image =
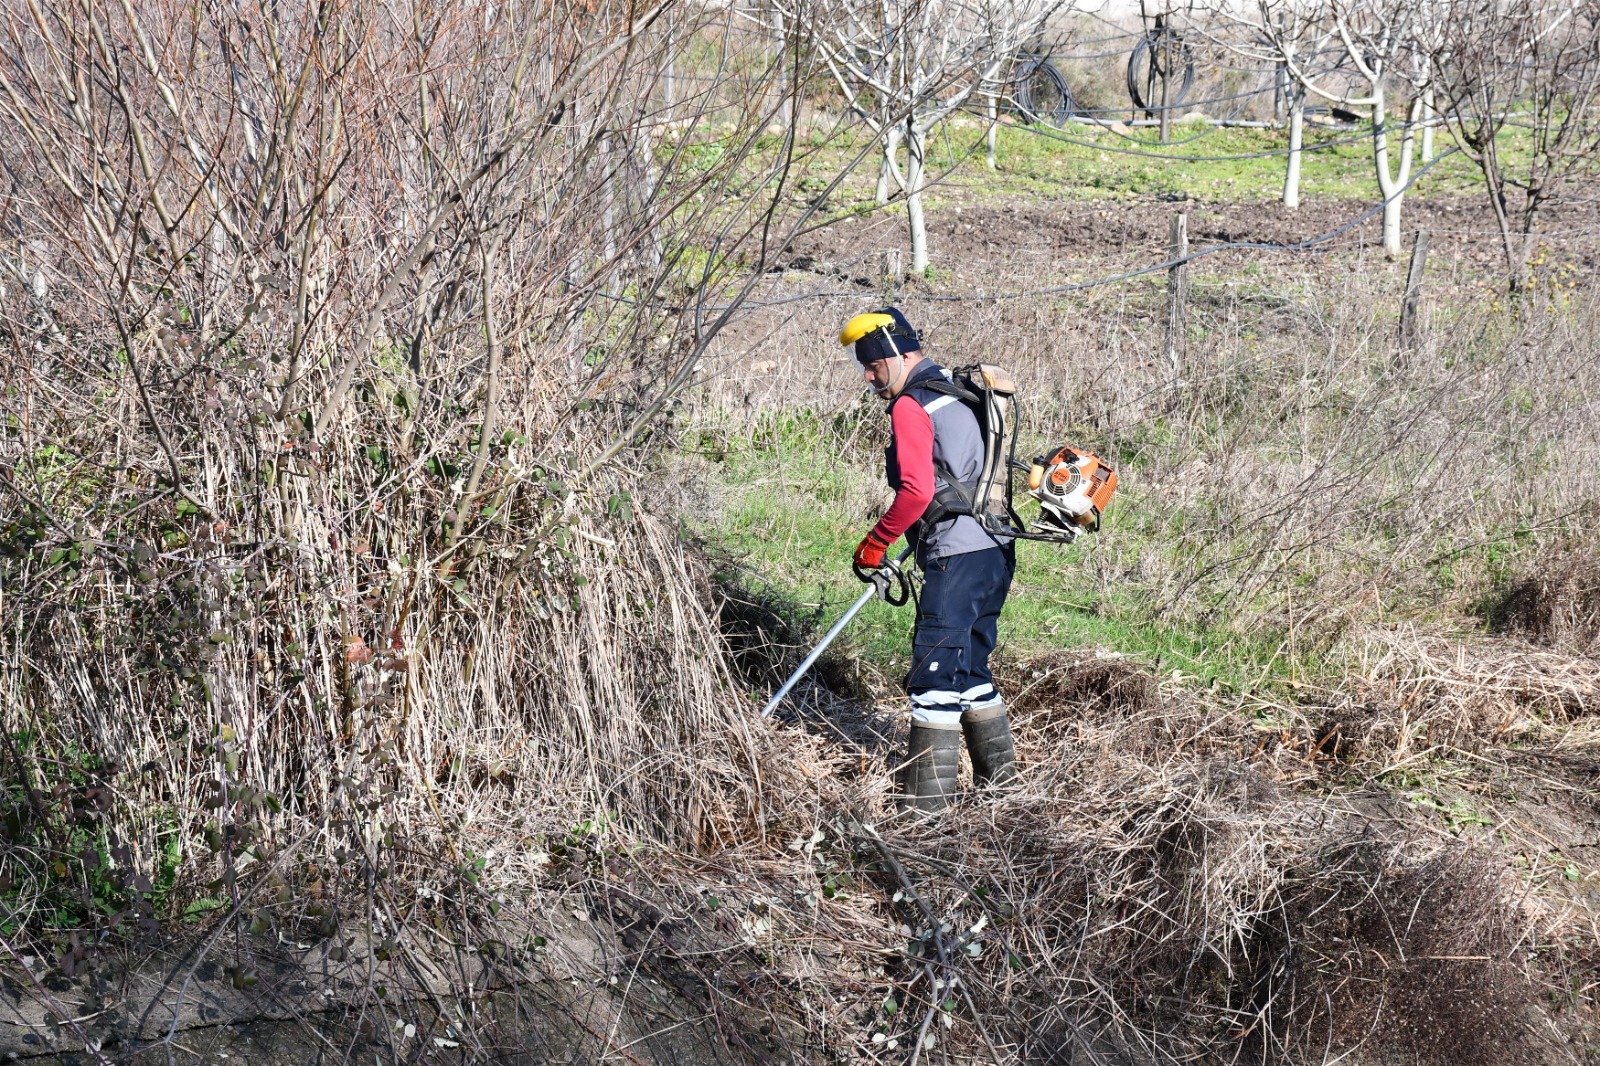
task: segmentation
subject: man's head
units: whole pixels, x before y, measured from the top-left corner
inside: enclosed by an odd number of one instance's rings
[[[840,333],[841,344],[854,347],[854,356],[861,365],[865,382],[880,396],[890,400],[901,392],[911,371],[921,360],[920,334],[913,329],[900,311],[892,306],[853,317]]]

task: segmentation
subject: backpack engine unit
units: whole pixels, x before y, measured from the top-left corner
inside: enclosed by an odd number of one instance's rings
[[[1039,527],[1066,534],[1070,541],[1083,532],[1097,532],[1104,507],[1108,504],[1117,484],[1116,473],[1097,457],[1062,445],[1048,457],[1036,457],[1030,467],[1028,483],[1030,492],[1040,503]]]
[[[1070,544],[1085,532],[1098,532],[1102,513],[1116,490],[1117,478],[1113,469],[1097,456],[1063,445],[1025,465],[1014,457],[1021,411],[1014,383],[1007,372],[994,364],[979,364],[951,370],[949,381],[933,381],[920,387],[958,399],[974,413],[984,444],[984,459],[978,478],[963,483],[944,465],[936,462],[936,471],[945,484],[936,494],[922,520],[927,526],[957,515],[974,516],[990,535]],[[1013,475],[1027,472],[1029,493],[1041,504],[1037,527],[1031,531],[1013,506]]]

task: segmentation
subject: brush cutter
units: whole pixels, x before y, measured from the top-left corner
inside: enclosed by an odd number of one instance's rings
[[[879,597],[892,606],[901,606],[908,602],[910,590],[909,579],[901,566],[912,553],[912,548],[907,546],[894,561],[885,561],[881,568],[869,574],[857,571],[858,575],[871,584],[846,612],[840,617],[761,711],[761,717],[767,717],[799,681],[846,626],[872,598]]]

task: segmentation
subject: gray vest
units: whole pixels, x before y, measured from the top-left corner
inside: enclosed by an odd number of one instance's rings
[[[983,467],[983,445],[977,419],[964,403],[953,397],[918,387],[918,383],[933,380],[950,381],[949,372],[925,358],[912,371],[904,391],[890,403],[916,402],[922,405],[932,421],[934,438],[933,455],[936,465],[948,470],[958,479],[969,482],[978,477]],[[916,545],[918,562],[993,548],[1009,539],[990,537],[972,516],[960,515],[940,522],[925,531],[920,523],[908,532],[908,539]],[[895,443],[892,438],[886,453],[886,476],[891,487],[898,490],[900,486],[899,466]],[[948,484],[936,471],[936,489]]]

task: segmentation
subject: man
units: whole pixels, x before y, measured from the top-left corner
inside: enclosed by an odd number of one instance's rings
[[[840,334],[841,343],[852,348],[869,388],[888,401],[892,440],[886,452],[886,476],[896,495],[888,509],[857,547],[854,558],[858,575],[869,575],[883,565],[887,550],[904,533],[924,574],[916,621],[911,669],[905,681],[912,707],[910,738],[899,800],[902,809],[930,815],[946,808],[955,792],[964,733],[977,785],[1008,783],[1015,775],[1015,757],[1004,702],[993,686],[988,661],[997,639],[997,623],[1014,573],[1014,548],[1009,538],[991,536],[971,515],[961,503],[961,486],[974,484],[983,466],[984,448],[976,415],[948,391],[950,374],[921,353],[920,337],[897,308],[889,307],[852,318]]]

